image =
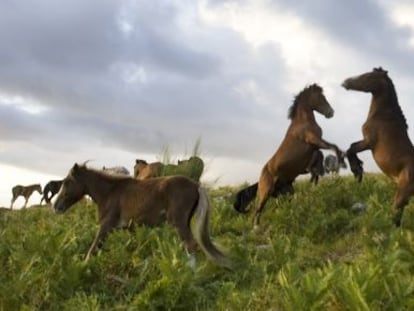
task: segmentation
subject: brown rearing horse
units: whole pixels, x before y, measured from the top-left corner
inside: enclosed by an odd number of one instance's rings
[[[323,153],[319,150],[315,150],[308,165],[306,169],[302,174],[311,174],[310,182],[316,185],[318,184],[320,176],[322,176],[325,174],[324,165],[324,158]],[[247,208],[252,200],[256,197],[258,186],[258,182],[257,182],[241,190],[236,194],[236,198],[233,206],[235,210],[241,213],[247,213],[248,209]],[[279,181],[275,183],[273,191],[271,196],[275,198],[281,195],[286,194],[293,194],[294,192],[293,184],[294,180],[289,181]]]
[[[23,196],[25,198],[25,202],[23,208],[26,208],[26,206],[30,197],[34,191],[36,191],[40,194],[42,194],[41,184],[34,184],[27,186],[17,185],[12,188],[12,198],[11,202],[10,209],[13,209],[13,205],[16,200],[19,196]]]
[[[290,107],[288,116],[291,122],[283,140],[276,152],[264,166],[261,172],[257,190],[258,203],[254,212],[254,225],[258,226],[261,213],[267,201],[271,195],[278,191],[278,187],[281,187],[281,191],[291,192],[289,188],[296,177],[306,171],[312,159],[315,155],[315,151],[319,149],[331,149],[335,151],[338,158],[343,161],[344,154],[337,146],[322,139],[322,130],[317,123],[313,112],[316,111],[328,118],[333,117],[334,111],[326,99],[323,93],[323,89],[316,83],[305,88],[295,97],[293,105]]]
[[[371,93],[372,97],[368,115],[366,120],[362,127],[363,140],[353,143],[347,151],[347,155],[351,169],[356,178],[361,182],[363,174],[362,161],[357,157],[357,153],[367,150],[371,150],[374,160],[382,171],[396,182],[397,186],[397,190],[394,197],[393,206],[393,219],[396,226],[400,226],[404,208],[407,205],[410,198],[414,193],[414,148],[410,140],[407,132],[408,126],[398,101],[394,85],[387,72],[380,67],[374,69],[370,72],[346,79],[342,84],[345,89]]]
[[[229,267],[231,262],[215,247],[210,238],[209,231],[209,221],[210,205],[205,190],[195,182],[183,176],[177,176],[154,178],[143,180],[137,180],[133,178],[106,174],[100,171],[88,168],[84,165],[75,164],[65,179],[53,206],[56,212],[61,213],[65,211],[87,194],[97,204],[100,226],[98,233],[87,254],[86,259],[90,258],[102,245],[108,233],[118,227],[124,227],[131,228],[132,224],[154,226],[167,222],[173,225],[177,230],[179,235],[184,242],[186,249],[192,254],[199,245],[208,258],[220,265]],[[190,222],[192,218],[196,219],[193,233],[191,229]]]

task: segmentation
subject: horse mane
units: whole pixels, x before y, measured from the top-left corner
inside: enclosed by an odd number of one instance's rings
[[[85,170],[90,171],[96,174],[97,175],[101,176],[105,179],[113,181],[125,179],[130,178],[132,177],[125,175],[118,175],[106,174],[104,171],[93,168],[87,167],[85,163],[81,164],[78,164],[78,169],[81,170]],[[77,174],[73,171],[73,167],[70,173],[72,175]]]
[[[405,129],[407,130],[408,126],[406,118],[399,104],[398,98],[393,82],[389,76],[388,75],[386,71],[385,72],[385,76],[387,81],[389,85],[389,89],[390,93],[389,92],[390,99],[393,103],[394,104],[389,107],[392,113],[393,111],[400,119],[403,124]],[[379,69],[383,70],[382,69],[381,66]]]
[[[288,111],[288,117],[289,119],[293,119],[295,117],[299,103],[305,98],[312,92],[316,91],[323,92],[323,89],[318,84],[314,83],[306,87],[298,94],[294,97],[294,100]]]

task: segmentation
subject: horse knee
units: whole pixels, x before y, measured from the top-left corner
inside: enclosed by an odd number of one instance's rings
[[[173,225],[175,225],[177,229],[179,235],[184,244],[185,247],[188,252],[191,253],[195,252],[197,248],[197,243],[194,238],[190,228],[189,225],[181,223],[177,224],[177,223]]]

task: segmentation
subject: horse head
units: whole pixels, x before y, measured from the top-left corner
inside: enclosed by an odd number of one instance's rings
[[[54,210],[58,213],[62,213],[66,211],[70,207],[81,199],[86,193],[86,188],[84,184],[80,181],[80,177],[82,173],[82,171],[86,169],[86,164],[79,165],[76,163],[69,172],[65,179],[63,181],[62,185],[55,201],[53,205]]]
[[[357,76],[351,77],[343,81],[342,86],[347,90],[352,90],[373,93],[373,94],[378,92],[388,85],[390,80],[388,76],[388,72],[382,68],[378,67],[369,72],[364,73]]]

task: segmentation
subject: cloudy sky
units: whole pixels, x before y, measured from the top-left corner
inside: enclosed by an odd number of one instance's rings
[[[409,122],[411,138],[414,125],[414,2],[402,0],[295,1],[275,0],[156,0],[152,1],[78,0],[54,1],[2,0],[0,6],[0,204],[9,206],[12,186],[16,184],[45,183],[50,179],[64,177],[73,163],[93,159],[92,165],[96,167],[122,165],[131,170],[136,157],[156,161],[167,146],[175,159],[189,155],[197,139],[201,139],[201,154],[207,163],[204,180],[218,184],[236,184],[257,179],[262,166],[278,147],[288,125],[287,112],[294,96],[310,83],[320,83],[336,113],[333,119],[316,118],[324,131],[324,137],[344,149],[362,137],[360,128],[366,117],[370,95],[346,91],[339,86],[345,78],[371,70],[376,65],[387,69],[396,86],[400,104]],[[367,170],[378,171],[368,151],[362,154]]]

